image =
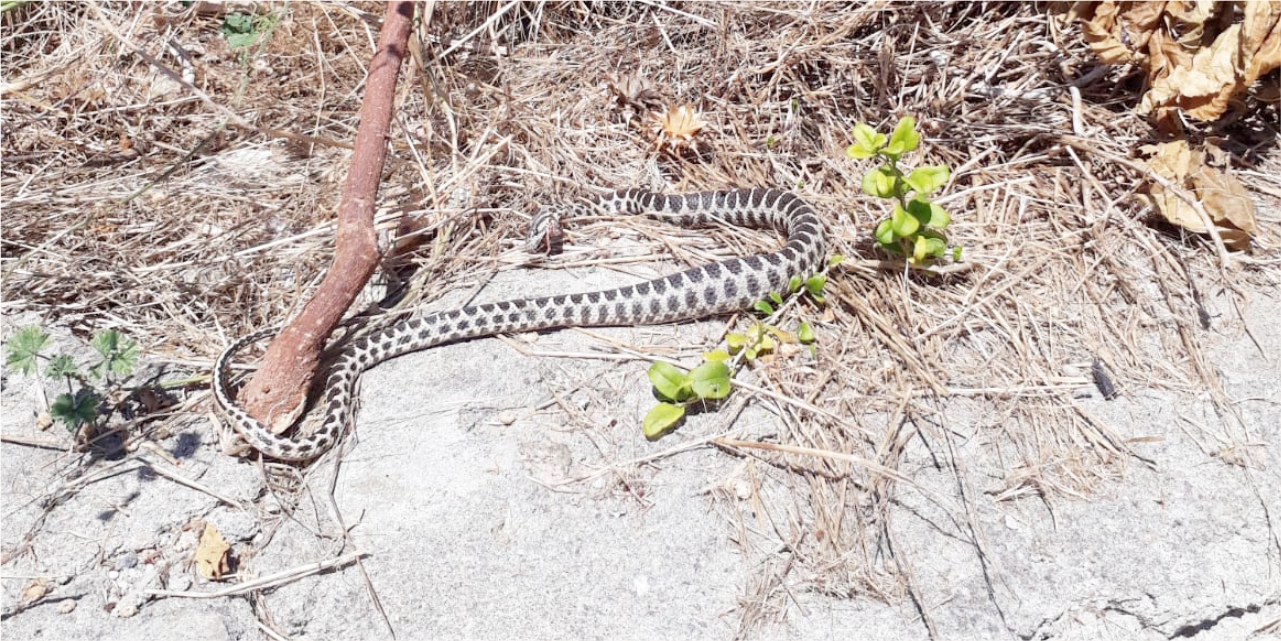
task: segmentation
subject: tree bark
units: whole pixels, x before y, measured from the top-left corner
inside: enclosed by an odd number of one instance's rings
[[[373,273],[380,258],[373,221],[378,188],[387,152],[387,143],[399,69],[406,52],[413,11],[413,2],[388,2],[376,52],[370,65],[351,164],[341,197],[336,235],[334,261],[315,294],[302,311],[272,342],[263,359],[262,366],[240,393],[239,400],[248,413],[276,434],[286,430],[304,409],[308,390],[316,373],[322,346]]]

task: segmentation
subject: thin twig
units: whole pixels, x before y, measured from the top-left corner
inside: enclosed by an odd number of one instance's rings
[[[270,589],[291,583],[306,577],[315,575],[330,569],[344,566],[370,554],[363,551],[355,551],[333,559],[307,564],[242,583],[237,584],[212,592],[155,590],[146,590],[147,595],[159,597],[174,597],[198,599],[211,599],[242,595],[258,590]]]

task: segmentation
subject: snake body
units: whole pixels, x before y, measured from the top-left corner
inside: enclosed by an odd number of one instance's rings
[[[646,325],[686,320],[747,309],[773,292],[783,292],[792,276],[806,277],[818,268],[826,249],[819,215],[807,202],[789,193],[767,189],[740,189],[669,196],[638,190],[626,190],[573,205],[587,212],[646,213],[687,228],[714,222],[747,227],[771,227],[786,233],[786,244],[780,251],[724,260],[634,285],[587,293],[564,294],[476,305],[406,320],[353,341],[339,356],[325,383],[325,418],[320,428],[310,435],[282,436],[274,434],[237,405],[231,389],[231,365],[236,354],[249,344],[274,334],[277,328],[260,330],[231,343],[217,359],[213,377],[214,398],[234,428],[252,447],[271,457],[289,461],[306,461],[321,455],[337,442],[350,418],[357,377],[368,368],[402,354],[452,342],[510,332],[524,332],[563,327]]]

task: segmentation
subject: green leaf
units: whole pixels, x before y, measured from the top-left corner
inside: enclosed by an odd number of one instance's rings
[[[234,50],[239,49],[244,49],[250,47],[256,43],[259,35],[252,33],[247,34],[234,34],[227,37],[229,48]]]
[[[865,159],[874,156],[885,144],[885,136],[877,132],[870,126],[864,123],[857,123],[851,131],[854,143],[847,148],[847,156],[852,159]]]
[[[915,239],[913,251],[912,261],[918,263],[924,260],[927,256],[938,257],[942,256],[946,248],[946,243],[940,239],[921,235]]]
[[[920,227],[920,223],[917,218],[911,215],[896,203],[894,212],[891,218],[891,223],[895,236],[899,238],[911,236],[916,233]]]
[[[798,327],[797,332],[797,336],[800,343],[808,345],[815,341],[815,336],[813,328],[806,322],[802,322]]]
[[[776,346],[775,340],[766,334],[767,335],[761,335],[755,343],[754,348],[758,353],[767,353],[773,351]]]
[[[106,369],[116,374],[127,375],[132,372],[136,364],[139,353],[136,342],[126,337],[117,330],[109,330],[98,334],[91,340],[91,345],[102,357]]]
[[[821,295],[827,281],[827,277],[822,274],[816,274],[805,281],[805,287],[807,292],[812,296],[817,296]]]
[[[681,401],[686,400],[690,397],[687,374],[680,369],[665,362],[655,361],[647,371],[649,380],[661,397],[673,401]]]
[[[843,255],[838,253],[839,254],[834,254],[828,259],[827,263],[828,267],[834,267],[842,263],[844,259]]]
[[[890,137],[889,143],[883,151],[886,155],[896,160],[904,154],[914,150],[919,146],[919,135],[915,129],[915,120],[911,115],[903,118],[895,128]]]
[[[773,336],[782,341],[787,342],[789,336],[790,338],[792,334],[774,325],[764,325],[763,328],[766,334]]]
[[[787,289],[789,293],[795,292],[800,287],[801,283],[801,279],[799,275],[793,275],[789,280]]]
[[[869,195],[880,198],[894,198],[898,179],[893,170],[887,166],[882,166],[865,174],[862,183],[862,190]]]
[[[872,157],[875,153],[871,151],[866,147],[857,143],[855,143],[848,146],[846,150],[847,157],[851,159],[864,159]]]
[[[724,350],[717,349],[706,353],[703,356],[705,361],[712,362],[724,362],[730,358],[730,354]]]
[[[766,300],[761,300],[754,305],[753,309],[758,312],[768,316],[774,314],[774,307]]]
[[[896,239],[894,235],[891,219],[885,219],[880,222],[877,227],[874,234],[876,239],[879,244],[885,247],[889,247],[894,245]]]
[[[783,299],[780,293],[776,292],[770,292],[769,299],[774,302],[774,304],[780,305],[783,303]]]
[[[52,379],[73,378],[78,376],[77,366],[72,357],[66,354],[58,354],[51,358],[45,370],[46,376]]]
[[[85,393],[74,396],[66,393],[57,396],[50,407],[50,416],[63,422],[69,430],[75,430],[83,424],[92,422],[97,415],[98,395],[91,393]]]
[[[947,238],[945,234],[942,231],[934,229],[924,229],[920,231],[920,235],[929,238],[936,239],[946,244]]]
[[[36,362],[39,353],[49,339],[49,335],[41,328],[33,325],[20,328],[11,336],[7,346],[6,365],[29,376],[36,371]]]
[[[950,222],[950,217],[942,207],[922,197],[918,196],[908,201],[908,211],[922,226],[935,229],[944,229]]]
[[[232,13],[225,17],[220,29],[230,48],[234,50],[246,48],[255,44],[275,28],[276,17],[271,15],[257,16],[241,13]]]
[[[229,14],[225,17],[220,29],[224,35],[242,34],[252,32],[253,28],[253,18],[251,15],[237,12]]]
[[[952,259],[959,262],[961,259],[962,253],[962,249],[959,245],[958,247],[953,248]]]
[[[668,403],[660,403],[650,410],[643,420],[643,432],[647,439],[655,439],[676,426],[685,415],[685,407]]]
[[[110,359],[114,353],[118,351],[122,335],[117,330],[108,330],[99,333],[94,336],[90,343],[91,347],[95,349],[104,360]]]
[[[946,184],[950,178],[950,169],[946,166],[932,166],[920,167],[912,171],[905,180],[908,185],[919,194],[926,194],[933,191]]]
[[[691,389],[697,397],[707,400],[721,399],[726,397],[730,392],[731,388],[729,367],[722,362],[714,362],[710,361],[702,364],[690,372]]]
[[[745,335],[737,333],[730,333],[726,335],[726,342],[730,352],[736,354],[748,345],[748,339]]]
[[[257,37],[254,31],[254,19],[252,15],[240,13],[231,13],[225,17],[220,30],[231,49],[240,49],[253,45]]]

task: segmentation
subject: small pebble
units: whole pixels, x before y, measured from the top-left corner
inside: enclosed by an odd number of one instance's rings
[[[509,411],[501,411],[497,417],[498,421],[504,425],[512,425],[517,419],[515,412]]]
[[[61,614],[67,614],[75,610],[77,605],[77,601],[70,599],[66,599],[61,602],[56,610]]]
[[[132,552],[129,552],[117,558],[115,566],[116,571],[120,571],[133,568],[138,565],[138,558],[136,554]]]

